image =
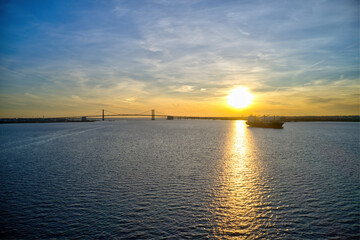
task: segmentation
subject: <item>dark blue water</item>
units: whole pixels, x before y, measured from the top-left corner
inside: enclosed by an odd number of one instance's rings
[[[286,123],[283,130],[273,129],[249,128],[241,121],[176,120],[172,121],[126,120],[111,122],[0,125],[0,206],[1,210],[0,227],[0,238],[40,238],[104,238],[145,239],[172,238],[177,239],[192,238],[307,239],[352,239],[360,237],[360,172],[359,123]]]

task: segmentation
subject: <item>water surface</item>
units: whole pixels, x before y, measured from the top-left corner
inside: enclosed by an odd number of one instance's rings
[[[0,225],[0,238],[119,238],[129,239],[184,238],[314,239],[351,239],[360,237],[360,210],[359,123],[286,123],[282,130],[274,129],[248,128],[243,121],[179,120],[170,121],[162,120],[124,120],[111,122],[0,125],[0,206],[2,210]]]

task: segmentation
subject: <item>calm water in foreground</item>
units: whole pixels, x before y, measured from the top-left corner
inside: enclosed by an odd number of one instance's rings
[[[359,123],[286,123],[283,130],[272,129],[248,128],[243,121],[173,120],[123,120],[111,122],[0,125],[0,206],[1,210],[0,227],[0,238],[103,238],[146,239],[168,238],[173,239],[195,238],[302,239],[352,239],[360,237],[360,170]]]

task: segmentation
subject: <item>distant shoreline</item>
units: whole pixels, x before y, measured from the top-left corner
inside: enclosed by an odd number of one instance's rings
[[[52,123],[71,122],[94,122],[94,120],[87,120],[75,119],[57,118],[15,118],[11,119],[0,119],[0,124],[7,124],[26,123]]]
[[[287,116],[281,118],[285,122],[360,122],[360,115],[354,115],[352,116]],[[49,123],[70,122],[87,122],[102,121],[99,119],[82,119],[60,118],[0,118],[0,124],[28,123]],[[180,117],[174,117],[174,120],[188,119],[191,120],[199,119],[216,120],[247,120],[247,117],[189,117],[184,116]],[[120,119],[130,119],[128,118],[117,118]],[[113,117],[111,120],[115,120]]]
[[[360,122],[360,116],[358,115],[354,115],[350,116],[303,116],[289,117],[285,117],[285,122],[310,122],[308,121],[315,122],[356,122]]]

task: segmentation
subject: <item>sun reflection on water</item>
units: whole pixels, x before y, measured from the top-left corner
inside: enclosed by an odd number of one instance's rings
[[[235,121],[230,139],[226,150],[219,174],[218,183],[213,204],[214,209],[214,223],[213,232],[214,236],[219,238],[226,237],[260,237],[265,235],[264,229],[271,227],[272,223],[271,204],[268,193],[268,189],[264,180],[261,169],[261,163],[257,162],[255,145],[254,147],[250,131],[246,126],[244,121]]]

